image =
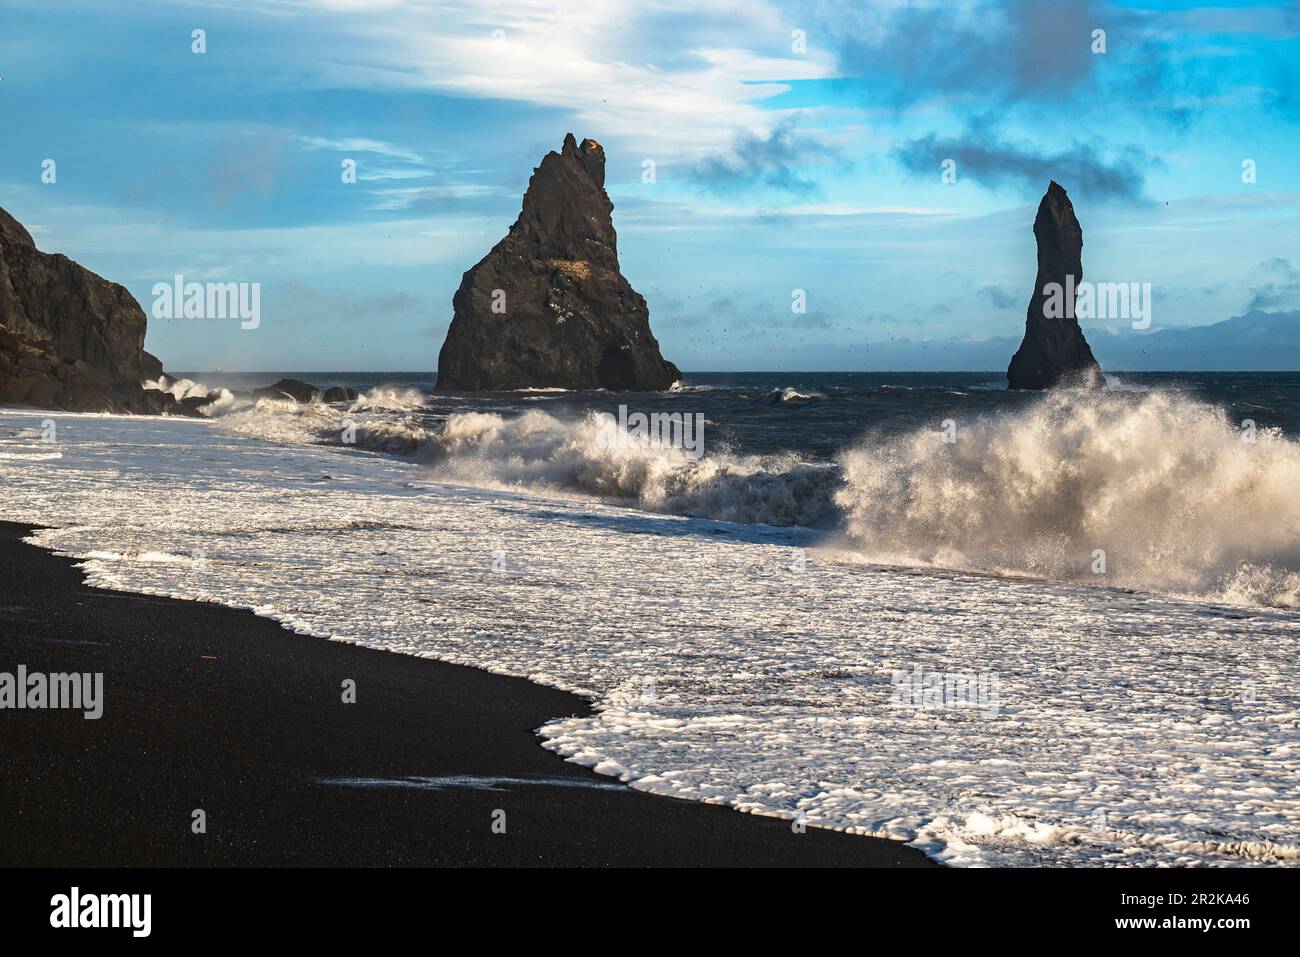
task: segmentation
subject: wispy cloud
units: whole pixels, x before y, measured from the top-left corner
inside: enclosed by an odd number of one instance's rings
[[[492,195],[493,191],[486,186],[469,184],[455,185],[436,185],[415,187],[374,189],[373,194],[377,200],[373,207],[378,210],[430,212],[444,209],[459,200]]]
[[[382,141],[360,137],[340,138],[331,138],[316,136],[303,136],[299,139],[307,148],[336,151],[343,154],[368,153],[377,154],[416,165],[425,166],[428,162],[419,152]]]
[[[1008,186],[1031,193],[1042,192],[1053,178],[1069,188],[1076,188],[1093,199],[1132,200],[1144,197],[1146,172],[1163,164],[1136,146],[1110,147],[1098,141],[1084,142],[1076,140],[1064,149],[1049,152],[1031,144],[1006,140],[988,118],[976,118],[957,136],[941,137],[933,133],[903,142],[895,148],[894,156],[909,173],[939,178],[945,161],[954,161],[957,178],[967,177],[992,188]]]
[[[762,187],[798,198],[816,196],[820,190],[810,171],[820,164],[830,163],[843,164],[844,160],[837,149],[819,141],[813,136],[799,131],[799,121],[796,114],[785,117],[766,133],[746,130],[739,132],[729,150],[706,158],[689,167],[689,175],[704,189],[720,195],[731,195]]]
[[[762,125],[762,101],[786,90],[785,81],[829,77],[834,71],[834,53],[813,45],[800,54],[792,50],[790,23],[776,4],[760,0],[664,0],[648,4],[629,0],[571,4],[541,0],[487,0],[464,6],[421,0],[382,4],[376,16],[356,16],[369,6],[361,0],[282,0],[272,7],[259,0],[226,0],[227,5],[251,15],[301,19],[311,31],[294,49],[294,61],[317,83],[340,87],[397,90],[427,89],[459,97],[522,102],[569,113],[571,123],[651,157],[697,157],[724,145],[730,129]]]

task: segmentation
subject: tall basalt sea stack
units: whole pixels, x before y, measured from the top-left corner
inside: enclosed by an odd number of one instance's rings
[[[439,356],[437,389],[488,391],[539,388],[634,390],[668,390],[682,376],[674,364],[665,360],[650,329],[647,304],[620,273],[611,202],[604,189],[605,155],[600,143],[567,134],[561,152],[549,152],[532,174],[519,216],[505,237],[465,275],[453,299],[454,315]]]
[[[1083,280],[1081,257],[1083,242],[1081,229],[1065,189],[1053,180],[1040,204],[1034,225],[1034,232],[1037,242],[1037,276],[1027,315],[1024,339],[1008,368],[1009,387],[1013,389],[1045,389],[1060,384],[1095,386],[1104,382],[1101,371],[1084,336],[1074,311],[1073,292]],[[1069,289],[1063,314],[1047,305],[1053,297],[1060,304],[1062,291]]]

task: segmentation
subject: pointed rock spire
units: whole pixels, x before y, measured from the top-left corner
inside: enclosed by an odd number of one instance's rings
[[[611,202],[604,190],[605,158],[603,147],[592,138],[578,142],[571,132],[559,152],[548,152],[531,177],[520,214],[506,237],[465,274],[453,300],[454,315],[439,357],[437,388],[484,391],[545,387],[577,389],[664,390],[681,378],[677,367],[663,358],[649,326],[647,304],[620,273]]]
[[[1009,387],[1015,389],[1045,389],[1061,383],[1097,385],[1103,381],[1101,371],[1084,336],[1074,312],[1073,294],[1083,280],[1081,257],[1083,242],[1081,229],[1065,189],[1053,180],[1039,205],[1033,231],[1037,241],[1037,276],[1027,315],[1024,339],[1011,361],[1008,371]],[[1058,315],[1048,304],[1053,298],[1051,284],[1058,285],[1056,300],[1060,300],[1060,290],[1068,290],[1065,315]]]

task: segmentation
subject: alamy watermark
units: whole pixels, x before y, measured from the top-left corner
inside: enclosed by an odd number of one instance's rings
[[[103,673],[58,673],[28,672],[26,665],[18,665],[16,673],[0,672],[0,709],[27,710],[61,709],[82,710],[86,720],[97,720],[103,715]]]
[[[609,413],[596,413],[601,424],[596,443],[601,448],[667,447],[680,449],[690,458],[698,459],[703,456],[705,417],[703,413],[628,412],[627,405],[619,404],[617,418]]]
[[[1046,318],[1111,319],[1130,320],[1134,330],[1144,330],[1150,327],[1152,318],[1152,283],[1105,283],[1075,282],[1073,275],[1067,275],[1065,284],[1048,283],[1043,286],[1043,313]]]
[[[994,717],[1000,708],[1000,683],[997,676],[986,672],[977,673],[925,672],[919,664],[910,671],[893,671],[891,678],[892,689],[891,706],[924,710],[953,709],[951,708],[978,710],[986,717]]]
[[[257,329],[260,325],[261,286],[256,282],[186,282],[183,275],[176,274],[172,283],[158,282],[152,288],[153,302],[150,315],[156,319],[239,319],[241,328],[247,330]]]
[[[134,938],[148,937],[151,932],[151,893],[105,894],[83,893],[78,886],[72,886],[68,894],[57,894],[51,897],[50,927],[58,929],[97,928],[111,928],[130,929]]]

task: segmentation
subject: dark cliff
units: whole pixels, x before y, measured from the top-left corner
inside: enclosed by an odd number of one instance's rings
[[[0,208],[0,402],[79,412],[116,412],[197,414],[165,391],[141,388],[142,381],[162,376],[162,364],[143,349],[147,320],[141,307],[124,287],[100,277],[62,255],[40,252],[28,231],[6,211]]]
[[[141,380],[162,375],[161,362],[143,350],[147,319],[142,309],[126,288],[102,278],[62,255],[39,251],[24,226],[0,208],[0,323],[16,334],[37,340],[48,340],[60,356],[82,361],[105,372],[112,381],[139,384]]]

